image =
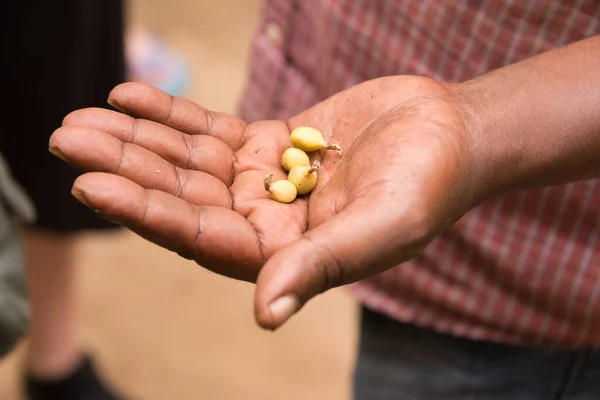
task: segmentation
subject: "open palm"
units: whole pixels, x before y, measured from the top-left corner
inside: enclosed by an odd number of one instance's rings
[[[68,115],[49,143],[53,153],[86,173],[74,183],[73,195],[107,219],[121,223],[142,236],[213,271],[234,278],[258,282],[256,305],[257,322],[270,329],[279,326],[289,315],[279,316],[279,309],[268,308],[278,298],[294,299],[283,306],[296,310],[309,298],[331,287],[353,282],[397,265],[423,248],[443,227],[461,216],[473,200],[469,190],[468,143],[464,118],[446,87],[433,81],[415,77],[392,77],[369,81],[338,94],[287,121],[261,121],[249,124],[229,115],[209,111],[185,99],[171,97],[157,89],[134,82],[117,86],[110,95],[110,103],[125,113],[96,109],[79,110]],[[317,185],[309,196],[301,196],[289,205],[272,201],[262,182],[266,174],[273,174],[275,179],[287,178],[279,163],[281,154],[290,146],[290,130],[303,124],[320,129],[328,142],[340,144],[344,155],[325,150],[310,155],[321,163]]]

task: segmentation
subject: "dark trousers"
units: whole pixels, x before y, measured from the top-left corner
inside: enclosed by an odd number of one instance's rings
[[[110,90],[125,79],[123,27],[124,13],[122,0],[20,0],[3,2],[0,8],[1,56],[1,94],[4,98],[1,114],[0,133],[0,150],[8,161],[14,177],[31,197],[37,209],[38,227],[60,231],[72,231],[80,229],[95,229],[113,227],[73,199],[70,193],[72,184],[79,172],[48,153],[48,139],[69,112],[84,107],[108,107],[106,100]]]
[[[357,366],[355,372],[354,391],[356,400],[600,400],[600,350],[586,350],[576,351],[512,346],[453,337],[393,321],[372,311],[362,310],[360,347]]]

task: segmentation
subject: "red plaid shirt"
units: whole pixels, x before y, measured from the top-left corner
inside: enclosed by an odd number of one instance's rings
[[[557,345],[569,347],[600,346],[600,188],[596,179],[566,185],[509,194],[474,209],[432,243],[414,260],[349,287],[362,303],[393,318],[455,335],[511,343]],[[262,23],[253,43],[250,78],[241,106],[242,117],[249,121],[271,118],[285,119],[341,90],[363,81],[385,75],[416,74],[448,81],[462,81],[555,47],[600,33],[600,2],[592,0],[301,0],[268,0],[265,5]]]

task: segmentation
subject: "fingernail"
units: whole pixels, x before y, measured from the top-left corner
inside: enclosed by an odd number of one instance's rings
[[[100,217],[104,219],[108,222],[117,225],[121,225],[121,223],[120,222],[113,219],[109,216],[107,216],[101,213],[99,210],[95,209],[93,211]]]
[[[300,302],[296,296],[291,294],[282,297],[272,302],[269,306],[269,310],[271,314],[273,320],[273,324],[277,327],[284,323],[287,320],[296,312],[297,312],[300,306]]]
[[[66,159],[66,157],[64,155],[57,146],[50,146],[49,148],[49,152],[60,159],[66,162],[68,162]]]
[[[112,98],[110,97],[107,99],[107,103],[111,106],[120,111],[122,111],[121,106],[118,104],[119,103]]]
[[[94,209],[85,197],[85,193],[82,190],[78,189],[72,189],[71,194],[80,202],[87,207],[91,209]]]

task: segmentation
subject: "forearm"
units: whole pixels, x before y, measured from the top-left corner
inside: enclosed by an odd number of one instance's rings
[[[503,68],[457,86],[457,93],[464,105],[471,135],[471,148],[474,159],[473,175],[477,182],[483,183],[482,198],[512,190],[545,186],[600,176],[600,35],[590,39],[557,49]]]

